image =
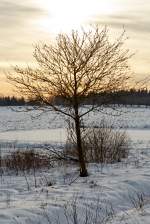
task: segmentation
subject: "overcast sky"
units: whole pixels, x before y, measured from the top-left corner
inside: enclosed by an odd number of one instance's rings
[[[71,28],[73,28],[85,23],[96,23],[108,25],[116,36],[122,31],[122,27],[125,26],[126,34],[129,38],[126,46],[131,49],[131,52],[136,52],[131,62],[131,66],[133,71],[137,76],[142,78],[145,75],[150,75],[150,1],[148,0],[92,0],[16,0],[0,0],[0,63],[1,77],[10,67],[10,65],[17,64],[21,65],[25,63],[27,64],[33,62],[32,54],[33,50],[33,45],[39,41],[50,41],[55,34],[61,30],[67,31]],[[2,77],[1,86],[7,86],[5,85]]]

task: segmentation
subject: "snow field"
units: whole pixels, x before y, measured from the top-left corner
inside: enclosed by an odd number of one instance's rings
[[[124,112],[121,116],[114,116],[114,127],[128,128],[128,133],[131,138],[132,148],[128,159],[116,164],[103,165],[99,164],[88,164],[89,176],[85,178],[78,177],[78,171],[76,165],[69,166],[66,164],[62,164],[49,170],[36,171],[35,175],[32,173],[20,173],[18,176],[11,172],[3,172],[0,169],[0,224],[70,224],[74,224],[71,221],[67,222],[65,211],[70,219],[72,218],[72,210],[74,203],[77,205],[78,219],[79,224],[85,223],[84,218],[87,210],[90,217],[98,210],[98,220],[97,224],[104,224],[101,219],[111,216],[106,220],[104,219],[105,224],[150,224],[150,129],[150,108],[123,108]],[[47,143],[59,144],[64,142],[65,135],[63,135],[65,126],[64,117],[52,113],[42,114],[39,118],[38,112],[20,113],[13,111],[9,108],[3,107],[0,111],[0,130],[1,150],[9,150],[9,144],[20,145],[26,147],[28,145],[37,147]],[[97,126],[102,118],[107,115],[99,113],[93,113],[85,118],[85,123],[87,127]],[[31,115],[37,117],[36,119],[32,119]],[[107,116],[107,119],[113,120],[110,116]],[[47,129],[50,129],[46,138]],[[89,221],[89,224],[95,224]]]

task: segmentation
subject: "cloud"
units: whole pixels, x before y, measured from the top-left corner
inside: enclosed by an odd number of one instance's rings
[[[150,1],[142,0],[144,1],[136,0],[131,0],[133,1],[125,0],[121,0],[123,1],[119,4],[123,6],[122,7],[121,9],[114,14],[102,16],[97,14],[94,18],[93,16],[92,22],[95,23],[106,25],[112,29],[115,30],[115,35],[117,35],[119,29],[120,33],[124,25],[124,27],[126,31],[126,35],[129,36],[129,39],[127,47],[132,51],[135,52],[135,57],[133,57],[132,62],[132,67],[133,69],[137,74],[148,73],[150,69],[150,60],[149,62],[150,54],[150,5]],[[116,1],[118,0],[113,0]]]
[[[39,15],[40,14],[44,13],[41,9],[34,6],[30,4],[31,5],[24,5],[20,3],[15,0],[5,1],[6,0],[1,0],[0,3],[0,24],[1,28],[11,29],[14,27],[20,26],[21,25],[28,21],[34,17]]]
[[[33,0],[23,0],[25,1],[17,0],[0,0],[0,47],[1,51],[0,56],[0,61],[4,61],[8,62],[20,60],[21,61],[31,59],[32,55],[31,49],[33,41],[38,35],[39,34],[35,32],[33,25],[33,23],[39,16],[43,16],[47,13],[41,9],[41,8],[37,6]]]
[[[94,23],[105,24],[110,25],[116,28],[120,28],[121,26],[125,26],[128,30],[136,32],[139,32],[150,33],[150,18],[149,13],[137,13],[139,12],[133,13],[129,13],[127,12],[122,15],[118,14],[109,16],[102,17],[98,16],[94,17],[93,20]]]
[[[40,25],[36,22],[43,17],[45,22],[45,17],[47,16],[46,7],[41,7],[44,1],[50,4],[53,0],[0,0],[0,62],[4,62],[9,63],[13,62],[17,64],[24,61],[29,62],[33,60],[32,58],[33,44],[42,39],[46,39],[46,29],[42,31]],[[101,24],[106,24],[117,30],[121,30],[124,24],[125,29],[131,40],[130,43],[131,50],[138,50],[138,57],[142,64],[144,59],[144,64],[148,69],[149,64],[146,60],[150,57],[150,24],[150,1],[146,0],[104,0],[107,2],[111,2],[119,6],[118,8],[119,10],[109,15],[102,15],[98,14],[92,17],[90,23],[94,22]]]

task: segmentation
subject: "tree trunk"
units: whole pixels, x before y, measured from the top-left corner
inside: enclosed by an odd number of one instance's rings
[[[77,137],[77,149],[79,161],[80,169],[80,175],[81,177],[85,177],[88,176],[88,172],[87,172],[85,160],[83,152],[81,137],[80,124],[80,119],[78,115],[79,114],[76,114],[75,121],[76,139]]]
[[[80,171],[80,175],[81,177],[85,177],[88,176],[88,172],[87,172],[85,160],[82,146],[81,131],[80,129],[81,127],[79,113],[79,100],[78,102],[79,98],[77,97],[79,97],[77,93],[78,91],[78,87],[77,83],[78,83],[77,79],[77,75],[75,67],[75,64],[74,67],[74,83],[75,81],[74,88],[74,97],[73,97],[75,117],[74,118],[75,124],[76,140],[78,157],[79,161]]]

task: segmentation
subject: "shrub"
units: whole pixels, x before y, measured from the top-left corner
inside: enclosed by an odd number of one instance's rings
[[[20,171],[29,171],[35,169],[35,170],[43,168],[49,168],[51,165],[50,160],[48,156],[35,151],[36,150],[28,149],[26,150],[19,150],[15,151],[10,154],[6,156],[2,159],[3,163],[3,166],[7,169],[16,171],[17,173]]]
[[[107,163],[120,162],[122,158],[127,158],[129,151],[129,140],[125,131],[121,130],[114,129],[110,126],[104,121],[102,121],[99,128],[88,128],[83,131],[82,132],[82,146],[84,151],[84,155],[87,162]],[[73,133],[73,130],[69,130],[65,153],[71,155],[75,157],[77,156],[76,145]]]

